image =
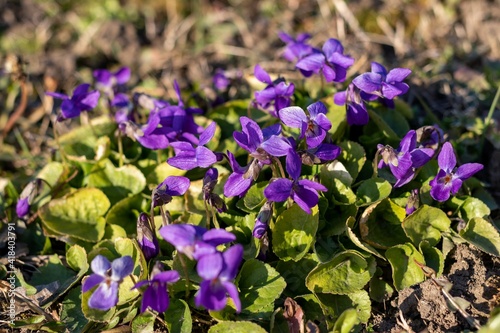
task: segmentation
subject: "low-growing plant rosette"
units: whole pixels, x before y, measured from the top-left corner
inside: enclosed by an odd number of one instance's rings
[[[338,39],[330,38],[319,49],[309,44],[309,34],[294,37],[282,32],[279,37],[286,45],[282,54],[308,80],[319,73],[328,87],[313,98],[301,82],[293,82],[282,73],[275,81],[263,65],[254,66],[254,77],[266,86],[250,93],[245,100],[229,100],[203,110],[174,82],[175,101],[166,101],[160,96],[133,93],[134,74],[127,68],[94,70],[95,84],[80,84],[71,96],[53,92],[47,94],[63,100],[58,121],[76,122],[81,112],[87,112],[91,122],[64,134],[57,133],[57,159],[47,164],[19,196],[15,207],[18,218],[38,227],[37,241],[64,245],[67,266],[54,253],[50,267],[61,280],[50,301],[62,300],[58,323],[72,332],[110,329],[126,325],[134,332],[161,330],[190,333],[197,325],[207,332],[243,332],[251,326],[254,332],[288,332],[292,321],[283,306],[291,304],[303,313],[297,323],[314,331],[358,331],[369,321],[372,303],[388,301],[396,292],[425,280],[428,271],[443,274],[445,259],[455,244],[466,241],[495,256],[500,256],[500,234],[490,221],[491,210],[498,208],[475,175],[484,167],[478,163],[461,163],[445,130],[433,124],[411,130],[412,118],[404,101],[394,101],[412,88],[407,80],[412,71],[405,68],[386,69],[383,65],[372,61],[370,72],[361,73],[349,81],[348,72],[355,62]],[[47,281],[48,264],[27,281],[18,273],[21,286],[35,290]],[[217,70],[213,81],[219,91],[227,91],[233,82]],[[28,327],[27,321],[16,323],[15,327]]]

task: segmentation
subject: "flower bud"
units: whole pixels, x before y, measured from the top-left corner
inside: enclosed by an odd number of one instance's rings
[[[25,217],[29,213],[30,207],[34,200],[41,190],[43,183],[42,179],[37,178],[30,182],[28,184],[23,190],[20,195],[18,201],[16,205],[16,212],[19,218]]]
[[[414,189],[410,192],[410,196],[408,199],[407,204],[405,210],[406,210],[406,214],[409,215],[415,211],[419,206],[420,202],[419,201],[419,191],[418,189]]]
[[[142,251],[146,259],[149,260],[155,257],[159,254],[159,244],[150,218],[148,214],[144,213],[141,213],[138,218],[137,223],[137,240]]]
[[[252,234],[253,234],[254,237],[259,239],[263,237],[267,229],[268,224],[272,216],[273,210],[273,202],[271,201],[267,201],[262,207],[257,216]]]

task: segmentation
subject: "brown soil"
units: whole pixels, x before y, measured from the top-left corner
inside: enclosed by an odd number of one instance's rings
[[[414,332],[462,332],[467,329],[473,329],[460,313],[451,311],[440,289],[433,284],[430,279],[422,283],[403,290],[392,300],[374,308],[373,315],[369,324],[375,332],[389,332],[394,333],[404,331],[405,322],[410,329]],[[483,324],[487,321],[491,308],[498,305],[500,293],[500,258],[490,256],[471,245],[461,244],[448,256],[445,267],[449,267],[443,276],[454,285],[449,292],[454,297],[460,297],[471,303],[465,312]]]

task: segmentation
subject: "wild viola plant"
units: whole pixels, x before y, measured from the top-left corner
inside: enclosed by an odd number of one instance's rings
[[[57,92],[48,95],[62,99],[60,120],[77,117],[82,111],[89,111],[90,123],[79,127],[57,137],[56,157],[40,171],[17,199],[17,215],[36,226],[36,244],[46,244],[43,254],[53,253],[49,263],[33,274],[32,280],[17,276],[23,287],[37,290],[54,286],[50,302],[61,300],[57,322],[68,330],[78,332],[104,331],[120,325],[135,332],[159,330],[225,332],[276,332],[289,330],[289,316],[283,315],[287,296],[304,315],[296,320],[313,331],[360,330],[370,319],[372,303],[389,301],[396,292],[425,280],[422,264],[442,275],[445,259],[455,242],[468,242],[493,255],[500,255],[500,233],[490,224],[490,210],[498,208],[480,180],[481,163],[461,163],[444,128],[429,124],[416,129],[411,107],[399,99],[412,88],[407,81],[412,70],[404,68],[388,69],[373,61],[371,71],[349,78],[347,73],[355,61],[339,40],[330,38],[318,48],[309,44],[310,35],[278,35],[284,43],[283,57],[307,78],[320,73],[329,88],[312,97],[301,82],[293,82],[283,73],[274,81],[263,66],[255,65],[254,76],[266,86],[261,90],[249,92],[245,99],[225,101],[207,109],[200,109],[174,81],[175,102],[133,92],[129,78],[135,74],[126,69],[95,71],[95,88],[85,83],[77,87],[70,97]],[[219,70],[213,79],[218,92],[225,93],[232,82]],[[49,284],[49,276],[58,276],[58,284]],[[66,248],[64,265],[57,255]],[[38,189],[41,180],[49,186]],[[335,95],[320,95],[333,90]],[[103,97],[108,103],[97,103]]]

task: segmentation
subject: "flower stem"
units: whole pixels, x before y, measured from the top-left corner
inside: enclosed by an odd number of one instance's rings
[[[170,214],[168,210],[164,209],[164,207],[162,206],[160,206],[160,213],[162,217],[163,225],[165,226],[171,224],[172,224],[172,219]]]
[[[54,138],[56,142],[58,147],[59,147],[59,151],[64,165],[68,165],[68,162],[66,154],[64,150],[61,146],[59,139],[59,135],[56,127],[57,121],[57,117],[54,121],[54,119],[52,119],[52,126],[53,130]]]
[[[186,290],[185,295],[186,301],[187,301],[189,297],[190,283],[189,274],[187,268],[187,266],[181,253],[178,253],[178,257],[180,261],[185,276],[186,284]]]
[[[122,167],[123,165],[123,150],[122,135],[120,131],[118,131],[118,144],[119,162],[119,167]]]
[[[220,229],[220,225],[219,224],[216,216],[215,209],[213,206],[211,209],[212,212],[213,224],[215,228]]]
[[[374,172],[373,174],[373,178],[377,178],[378,176],[378,161],[380,154],[380,149],[378,149],[374,158],[373,165]]]
[[[282,165],[278,158],[274,157],[273,159],[276,164],[278,165],[280,172],[282,178],[286,178],[284,170]]]
[[[208,230],[210,227],[210,213],[208,207],[207,201],[205,200],[204,199],[204,203],[206,215],[206,224]]]
[[[486,134],[486,133],[490,125],[491,120],[496,106],[499,100],[500,96],[500,85],[499,85],[493,101],[491,105],[487,116],[485,120],[483,132],[481,137],[480,148],[481,149],[480,154],[481,156],[483,148]]]

